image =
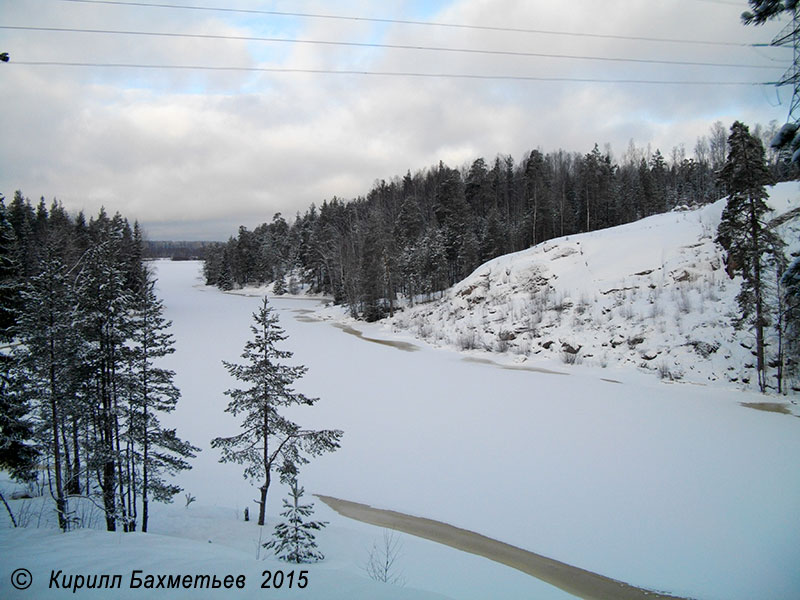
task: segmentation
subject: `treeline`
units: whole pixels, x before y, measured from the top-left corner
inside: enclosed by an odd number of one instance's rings
[[[83,213],[71,218],[57,201],[48,208],[43,200],[35,207],[17,191],[8,208],[0,197],[0,416],[0,467],[8,469],[17,479],[31,481],[39,477],[54,499],[60,528],[69,530],[74,517],[68,500],[81,495],[103,509],[107,530],[147,530],[149,500],[169,501],[180,489],[167,480],[166,475],[189,467],[187,460],[199,450],[159,423],[158,414],[173,410],[180,395],[173,382],[173,373],[158,366],[158,361],[174,350],[162,304],[154,292],[154,277],[142,261],[143,247],[141,230],[117,213],[111,217],[102,211],[87,221]]]
[[[201,260],[205,258],[205,248],[211,243],[202,241],[157,241],[145,240],[143,244],[143,257],[146,259],[156,259],[165,258],[177,261],[192,260]]]
[[[394,310],[395,299],[400,295],[410,298],[433,294],[454,285],[486,260],[523,249],[552,238],[614,226],[685,205],[699,205],[722,197],[716,174],[725,162],[727,133],[719,121],[697,142],[693,157],[687,157],[682,147],[674,148],[669,160],[658,150],[646,151],[631,145],[620,161],[615,161],[609,148],[602,151],[596,144],[589,154],[532,151],[517,163],[511,156],[498,156],[491,163],[480,157],[469,166],[457,169],[444,164],[391,180],[377,182],[366,196],[347,202],[334,198],[297,216],[291,226],[280,214],[251,231],[243,226],[227,243],[208,246],[204,271],[207,283],[224,289],[275,282],[277,292],[290,289],[297,283],[309,285],[312,291],[332,295],[336,302],[348,304],[353,315],[372,321]],[[777,129],[774,123],[768,128],[755,127],[755,132],[768,140]],[[778,179],[780,165],[772,155],[770,167]]]

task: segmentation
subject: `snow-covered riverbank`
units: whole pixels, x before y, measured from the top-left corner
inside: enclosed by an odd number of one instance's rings
[[[630,369],[573,369],[553,361],[540,366],[571,375],[508,369],[464,360],[461,355],[384,331],[379,325],[359,324],[360,337],[306,317],[317,301],[277,298],[272,301],[289,336],[286,345],[310,371],[297,385],[306,394],[322,398],[314,408],[299,409],[292,415],[305,426],[343,428],[342,448],[305,466],[300,478],[305,490],[442,521],[618,580],[680,596],[715,599],[788,599],[800,595],[800,518],[800,485],[796,457],[800,455],[800,418],[742,407],[740,402],[760,402],[761,396],[718,387],[668,384]],[[259,298],[226,294],[201,286],[198,263],[159,263],[159,293],[173,322],[178,351],[168,360],[183,394],[178,410],[165,421],[183,437],[204,448],[191,471],[180,475],[179,483],[198,500],[188,508],[174,506],[155,512],[151,531],[232,549],[255,560],[258,527],[241,522],[241,511],[255,498],[255,488],[243,479],[239,467],[219,464],[209,439],[235,433],[238,424],[226,414],[224,390],[234,385],[219,361],[238,361]],[[407,583],[404,598],[415,588],[456,598],[566,598],[565,594],[509,568],[405,535],[401,567]],[[342,518],[317,501],[317,517],[332,522],[319,538],[328,559],[311,573],[346,573],[342,587],[364,581],[367,587],[353,589],[375,597],[362,569],[372,543],[380,538],[380,530]],[[2,532],[4,548],[19,540],[21,555],[52,561],[38,535],[27,532],[20,538]],[[168,539],[154,537],[150,551],[138,535],[127,560],[134,569],[139,555],[169,557]],[[274,524],[285,490],[270,490],[268,515]],[[363,338],[409,342],[420,347],[414,353]],[[0,587],[5,595],[8,573],[19,566],[3,558]],[[214,566],[205,546],[196,561]],[[87,554],[97,565],[103,554]]]

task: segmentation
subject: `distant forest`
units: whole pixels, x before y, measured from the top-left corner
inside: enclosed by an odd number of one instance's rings
[[[157,241],[143,240],[143,259],[153,259],[168,258],[174,260],[199,260],[204,258],[206,248],[211,242],[195,241]]]
[[[688,157],[683,146],[674,148],[669,156],[631,144],[619,161],[614,159],[610,148],[600,149],[597,145],[587,154],[533,150],[516,163],[512,157],[499,155],[491,162],[479,157],[468,166],[453,168],[443,164],[387,181],[377,180],[366,196],[347,201],[335,197],[309,209],[290,224],[280,214],[251,231],[244,226],[228,242],[208,245],[204,270],[207,283],[225,289],[275,282],[276,293],[295,292],[301,283],[350,307],[353,316],[374,321],[393,311],[397,297],[429,297],[464,278],[483,262],[507,253],[523,250],[548,239],[620,225],[682,206],[695,206],[713,202],[726,194],[716,176],[725,161],[728,132],[719,121],[696,143],[693,157]],[[773,153],[768,153],[769,165],[775,181],[794,178],[794,173]],[[767,128],[756,125],[752,132],[767,145],[778,129],[774,122]]]

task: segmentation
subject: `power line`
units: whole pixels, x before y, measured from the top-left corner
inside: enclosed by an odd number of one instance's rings
[[[585,55],[573,55],[533,52],[478,49],[450,47],[391,44],[359,42],[335,41],[232,35],[121,30],[0,25],[0,29],[6,30],[98,34],[218,40],[322,45],[401,50],[409,50],[476,54],[502,56],[527,57],[615,62],[680,66],[695,66],[731,68],[776,69],[783,68],[772,65],[759,65],[659,59],[647,59],[624,57],[605,57]]]
[[[698,0],[698,1],[723,5],[732,6],[742,7],[742,2],[738,2],[726,0]]]
[[[774,85],[774,82],[720,81],[678,80],[611,79],[593,78],[514,75],[476,74],[404,72],[382,71],[266,67],[152,64],[112,63],[57,61],[24,61],[9,63],[16,65],[125,69],[166,70],[184,70],[304,74],[321,74],[396,77],[465,79],[480,80],[500,80],[523,81],[628,84],[706,86],[751,86]]]
[[[682,39],[678,38],[661,38],[645,36],[631,36],[582,32],[571,32],[552,30],[462,24],[431,21],[412,20],[366,17],[326,14],[223,7],[185,5],[127,0],[59,0],[63,2],[171,9],[263,15],[287,17],[310,18],[408,25],[502,32],[535,34],[589,38],[664,43],[704,45],[748,47],[754,44],[736,42]]]

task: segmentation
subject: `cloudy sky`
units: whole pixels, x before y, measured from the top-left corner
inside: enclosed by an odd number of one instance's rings
[[[0,0],[0,51],[10,52],[11,62],[0,65],[0,192],[8,198],[18,189],[33,200],[59,198],[68,210],[95,214],[101,206],[142,222],[150,239],[227,239],[241,223],[251,228],[281,211],[287,217],[332,197],[350,198],[367,193],[374,182],[444,162],[455,167],[504,153],[520,161],[531,149],[589,152],[596,142],[622,156],[630,142],[668,154],[675,145],[684,144],[688,155],[713,122],[782,123],[788,114],[789,88],[728,84],[779,80],[792,55],[788,49],[751,46],[770,41],[785,23],[746,28],[739,20],[748,3],[734,0],[387,0],[164,0],[104,2],[65,0]],[[22,30],[6,27],[90,29],[138,34]],[[420,75],[504,76],[497,79]],[[107,65],[148,65],[162,68],[126,68]],[[197,66],[206,70],[163,68],[167,66]],[[144,32],[214,37],[148,35]],[[673,64],[686,62],[728,66]]]

